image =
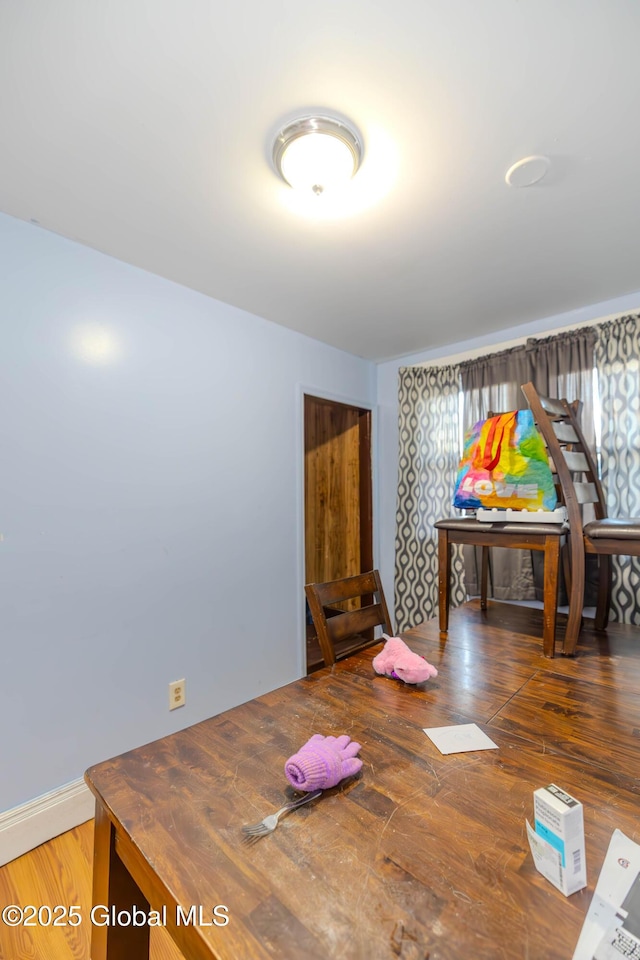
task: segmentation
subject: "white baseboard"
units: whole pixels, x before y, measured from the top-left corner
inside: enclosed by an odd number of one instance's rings
[[[26,803],[0,814],[0,866],[5,864],[31,850],[43,843],[93,818],[95,810],[95,801],[90,791],[81,778]]]

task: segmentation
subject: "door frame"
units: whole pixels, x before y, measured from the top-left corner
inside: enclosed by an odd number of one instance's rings
[[[305,536],[305,427],[304,409],[305,395],[369,411],[371,416],[371,516],[372,526],[371,547],[374,567],[379,567],[378,516],[378,484],[377,451],[378,418],[376,404],[372,400],[330,392],[312,384],[297,383],[296,417],[297,421],[296,458],[296,510],[298,531],[297,542],[296,575],[296,588],[298,601],[298,677],[306,676],[306,611],[304,590],[306,549]]]

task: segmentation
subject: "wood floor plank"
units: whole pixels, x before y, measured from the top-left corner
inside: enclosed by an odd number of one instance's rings
[[[640,744],[640,697],[637,692],[612,687],[593,681],[553,674],[542,674],[531,678],[515,700],[505,705],[492,721],[492,725],[546,745],[580,759],[589,764],[600,765],[624,775],[635,777],[640,776],[639,752]]]
[[[0,908],[9,905],[46,907],[79,905],[83,920],[79,926],[55,926],[11,927],[0,923],[0,960],[90,960],[90,950],[92,883],[93,820],[58,837],[0,868]],[[162,928],[151,929],[151,960],[185,960],[168,935]],[[46,922],[47,916],[45,910],[41,916]]]
[[[29,905],[54,907],[59,904],[64,906],[79,905],[85,910],[91,901],[91,861],[93,845],[91,821],[39,847],[0,869],[0,901],[3,905],[16,904],[24,908]],[[41,926],[11,928],[3,924],[0,928],[0,957],[4,960],[37,960],[44,959],[87,960],[89,930],[85,914],[82,925],[61,927]]]

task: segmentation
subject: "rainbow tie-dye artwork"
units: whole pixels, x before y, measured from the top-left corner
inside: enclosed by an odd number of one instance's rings
[[[554,510],[557,504],[557,495],[545,445],[537,429],[530,410],[520,410],[477,422],[465,436],[464,450],[456,481],[453,504],[461,509],[492,508],[508,508],[518,510]]]

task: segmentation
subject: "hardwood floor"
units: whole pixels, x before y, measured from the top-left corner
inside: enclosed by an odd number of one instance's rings
[[[10,927],[0,922],[0,960],[90,960],[90,926],[93,840],[93,821],[89,821],[0,868],[0,908],[13,904],[52,907],[78,905],[83,922],[77,926],[64,926],[38,925],[31,927]],[[163,928],[151,930],[151,960],[183,960],[183,956]],[[45,924],[48,915],[42,914]]]
[[[504,733],[544,742],[549,748],[579,765],[598,766],[598,757],[605,757],[606,767],[613,775],[636,777],[638,749],[637,693],[640,683],[640,628],[611,625],[607,634],[598,634],[588,622],[580,639],[577,658],[544,659],[542,655],[542,611],[492,602],[485,614],[476,600],[453,612],[448,640],[440,638],[435,620],[415,632],[423,638],[428,659],[440,667],[442,663],[457,680],[450,693],[459,707],[462,695],[469,697],[469,711],[482,712],[485,721]],[[0,924],[0,960],[89,960],[93,826],[91,821],[45,844],[0,869],[0,908],[10,904],[56,907],[78,905],[84,920],[80,926],[13,928]],[[497,654],[504,656],[506,636],[508,643],[508,671],[520,684],[518,703],[505,702],[504,691],[489,681],[490,671],[483,669]],[[151,929],[151,960],[184,960],[164,929]],[[439,698],[431,704],[430,725],[439,725],[439,708],[447,709],[445,671]],[[569,676],[572,681],[570,691],[559,706],[554,690]],[[399,695],[395,686],[377,684],[377,697],[390,699]],[[616,730],[611,742],[603,743],[600,731],[604,728]],[[567,618],[558,617],[558,650]],[[586,910],[588,899],[586,891],[573,899]],[[407,711],[415,700],[406,695]]]

